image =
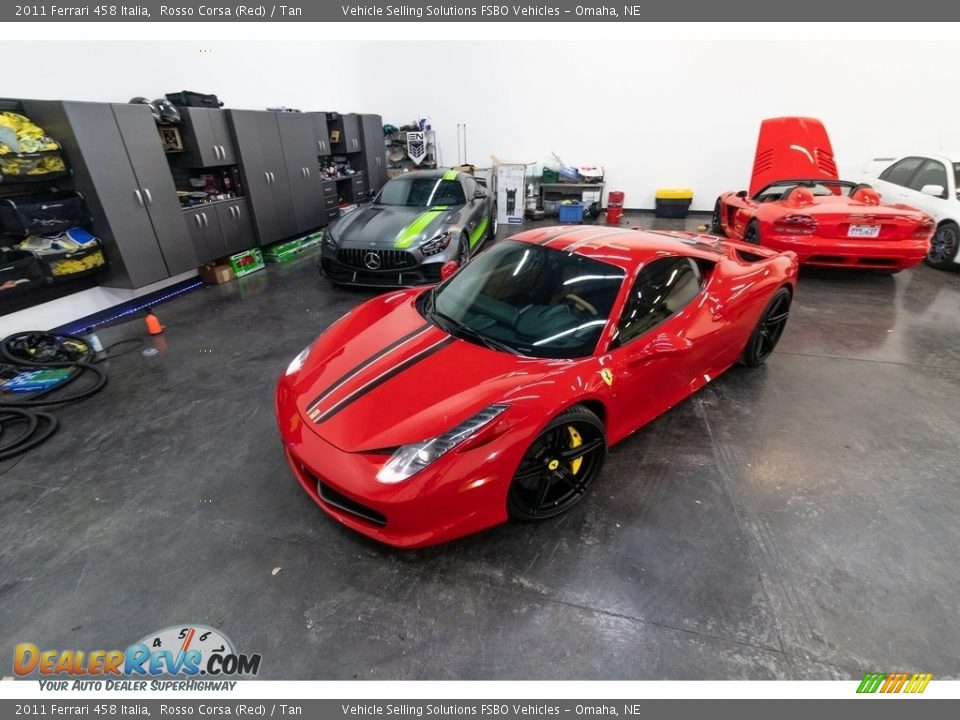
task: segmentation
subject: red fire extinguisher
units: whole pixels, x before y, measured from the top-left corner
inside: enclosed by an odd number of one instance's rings
[[[624,193],[621,191],[612,191],[608,193],[608,200],[606,212],[606,220],[607,224],[620,224],[623,213]]]

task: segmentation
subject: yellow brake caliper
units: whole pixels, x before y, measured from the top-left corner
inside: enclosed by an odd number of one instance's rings
[[[570,449],[577,448],[583,444],[582,438],[578,431],[572,426],[566,426],[571,439]],[[571,461],[571,469],[573,474],[577,474],[582,463],[583,457],[577,457]]]

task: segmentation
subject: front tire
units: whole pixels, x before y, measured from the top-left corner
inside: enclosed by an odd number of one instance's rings
[[[754,219],[749,222],[744,232],[743,241],[749,243],[757,245],[761,245],[761,240],[759,222]]]
[[[592,411],[580,406],[576,406],[561,413],[550,422],[531,444],[520,463],[508,491],[507,506],[508,513],[512,518],[527,521],[541,520],[557,516],[570,509],[582,499],[602,470],[607,450],[605,429],[601,420]]]
[[[457,259],[458,265],[462,267],[464,265],[469,261],[471,253],[470,252],[470,247],[468,235],[464,233],[460,237]]]
[[[938,269],[950,269],[954,264],[954,258],[956,258],[960,241],[960,227],[954,221],[946,221],[939,226],[931,239],[926,259],[927,264]]]
[[[787,321],[792,300],[791,291],[785,287],[780,287],[768,303],[749,340],[740,359],[741,364],[750,367],[756,367],[764,363],[777,345]]]
[[[488,235],[487,240],[491,242],[491,243],[496,240],[496,235],[498,227],[498,221],[496,204],[493,204],[489,215],[488,228]]]

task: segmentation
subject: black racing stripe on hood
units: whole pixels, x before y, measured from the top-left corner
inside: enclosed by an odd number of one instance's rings
[[[407,342],[430,327],[430,323],[425,323],[413,331],[399,338],[368,358],[335,381],[308,405],[306,410],[308,414],[314,411],[321,402],[356,375],[401,345]]]
[[[537,242],[536,245],[542,246],[563,235],[571,232],[570,228],[565,228],[561,230],[553,233],[547,237],[542,240]]]
[[[362,397],[397,375],[421,361],[438,352],[456,340],[454,337],[447,337],[442,340],[424,349],[365,384],[343,399],[319,416],[314,419],[315,424],[320,424],[326,421]]]
[[[374,219],[384,211],[380,208],[368,207],[359,212],[358,217],[344,227],[343,233],[359,233]]]

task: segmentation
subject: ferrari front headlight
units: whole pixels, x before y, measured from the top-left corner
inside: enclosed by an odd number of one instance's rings
[[[306,361],[312,346],[308,346],[298,354],[290,363],[285,373],[286,376],[292,375],[301,369]]]
[[[402,446],[398,448],[377,475],[377,480],[388,484],[401,482],[408,479],[472,437],[510,407],[505,404],[493,404],[442,435],[419,442]]]
[[[449,230],[434,237],[419,247],[423,255],[428,256],[438,254],[447,248],[450,242],[452,234]]]

